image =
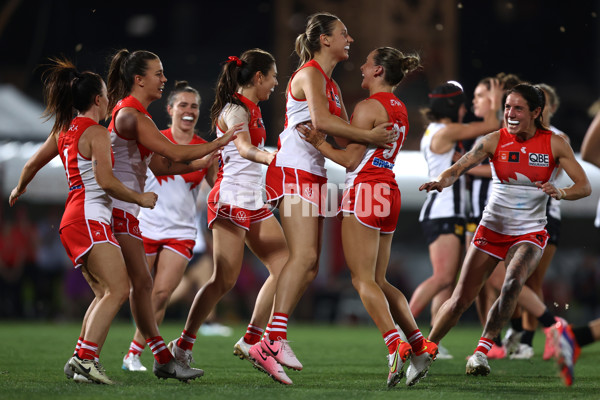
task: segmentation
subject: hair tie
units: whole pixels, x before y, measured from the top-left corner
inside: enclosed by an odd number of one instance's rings
[[[241,67],[242,65],[242,60],[241,60],[236,56],[229,56],[227,61],[225,62],[229,63],[234,62],[236,63],[236,66]]]

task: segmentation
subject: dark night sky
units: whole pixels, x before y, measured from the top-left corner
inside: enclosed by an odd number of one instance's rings
[[[247,48],[258,47],[274,52],[273,4],[275,0],[255,1],[206,1],[172,0],[149,7],[146,3],[105,1],[82,2],[47,0],[22,0],[1,33],[0,83],[13,83],[31,96],[41,100],[41,88],[37,66],[49,57],[62,54],[74,59],[80,68],[105,74],[107,57],[117,48],[144,49],[156,52],[161,58],[168,78],[167,91],[176,80],[185,79],[199,89],[204,98],[200,131],[208,130],[208,109],[212,100],[212,89],[222,61],[229,55],[239,54]],[[587,107],[600,96],[600,28],[598,22],[599,1],[489,0],[467,0],[459,3],[459,78],[470,95],[479,79],[501,71],[514,73],[531,82],[546,82],[556,87],[563,103],[552,123],[571,135],[576,150],[591,119],[587,115]],[[136,15],[149,15],[149,19],[141,19],[140,27],[147,21],[147,34],[136,36],[127,28]],[[166,125],[166,115],[162,99],[149,107],[159,127]],[[323,0],[321,10],[327,10],[327,4],[334,0]],[[346,22],[351,32],[361,29]],[[269,122],[268,110],[264,110],[267,127]]]

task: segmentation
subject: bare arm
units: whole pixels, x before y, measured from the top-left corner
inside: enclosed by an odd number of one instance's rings
[[[581,156],[584,161],[591,163],[600,168],[600,112],[598,112],[588,128],[584,137],[583,142],[581,148]]]
[[[259,148],[251,143],[248,124],[250,117],[247,111],[242,107],[238,105],[232,105],[219,122],[219,126],[226,128],[238,124],[242,124],[240,128],[236,133],[237,138],[233,141],[239,153],[242,157],[250,161],[267,165],[269,165],[274,158],[275,154]]]
[[[483,121],[475,121],[468,123],[449,123],[443,129],[439,131],[433,139],[430,149],[436,153],[444,153],[450,150],[457,141],[472,139],[489,133],[499,129],[501,122],[498,115],[501,105],[503,92],[500,84],[497,79],[492,79],[490,83],[489,99],[491,104],[490,109],[484,117]]]
[[[557,162],[567,174],[575,184],[566,188],[557,188],[552,184],[548,182],[535,184],[547,194],[556,199],[575,200],[591,195],[591,186],[586,174],[582,167],[576,159],[572,149],[568,143],[561,136],[553,135],[551,142],[552,149],[554,157]]]
[[[338,136],[356,142],[371,143],[379,147],[391,148],[387,143],[394,141],[394,136],[392,132],[386,129],[392,124],[387,123],[381,124],[369,130],[361,129],[349,124],[343,119],[334,115],[329,112],[329,106],[327,97],[325,93],[325,80],[319,71],[315,68],[304,68],[297,73],[292,82],[292,93],[295,97],[307,100],[312,123],[316,129],[332,136]]]
[[[149,167],[155,176],[170,175],[178,175],[196,171],[210,166],[213,160],[217,158],[217,150],[199,159],[194,160],[188,163],[173,162],[167,158],[159,154],[153,154]]]
[[[317,130],[310,130],[310,124],[299,128],[302,133],[306,135],[306,140],[312,144],[326,157],[352,171],[356,168],[362,159],[366,150],[366,144],[352,142],[347,145],[345,149],[336,149],[330,144],[324,140],[324,135]],[[369,129],[375,125],[377,121],[383,121],[387,120],[387,113],[380,103],[374,100],[366,100],[357,104],[353,116],[352,125],[364,129]]]
[[[219,138],[211,142],[201,144],[189,145],[183,145],[175,144],[168,140],[158,129],[152,120],[145,115],[132,108],[124,108],[117,114],[115,122],[119,133],[128,138],[135,139],[144,146],[155,153],[157,153],[175,162],[189,162],[193,160],[201,158],[210,153],[222,147],[235,138],[234,132],[240,127],[235,126],[228,130],[226,134]]]
[[[499,139],[499,132],[497,131],[487,135],[468,152],[449,168],[447,169],[438,176],[435,181],[429,182],[424,184],[419,187],[419,191],[426,190],[427,192],[434,190],[441,192],[443,188],[450,186],[465,172],[481,163],[485,158],[493,155]]]
[[[92,156],[92,164],[96,180],[101,188],[112,197],[124,201],[137,204],[142,207],[150,208],[154,208],[157,200],[157,195],[151,192],[139,193],[128,188],[113,175],[110,151],[111,143],[108,131],[103,127],[98,124],[87,129],[84,133],[88,138]]]
[[[302,138],[310,143],[322,154],[336,163],[351,171],[354,170],[362,158],[366,149],[366,145],[364,144],[352,142],[347,145],[345,149],[337,149],[325,140],[325,135],[313,128],[309,122],[298,126],[298,130],[306,137]]]
[[[212,187],[213,187],[217,179],[218,169],[218,165],[217,158],[213,159],[213,160],[206,173],[205,178],[208,184]]]
[[[18,184],[11,192],[9,199],[10,206],[13,206],[19,197],[20,196],[25,193],[28,185],[40,169],[50,162],[52,159],[58,155],[57,137],[51,133],[44,143],[26,163],[21,173]]]
[[[482,164],[471,168],[468,172],[468,174],[472,176],[484,178],[492,178],[491,167],[489,164]]]

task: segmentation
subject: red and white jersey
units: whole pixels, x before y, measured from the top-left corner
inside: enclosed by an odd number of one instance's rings
[[[219,170],[217,180],[212,190],[214,196],[218,191],[218,196],[214,197],[219,204],[233,206],[256,211],[264,206],[262,186],[263,173],[261,164],[249,160],[241,156],[233,140],[223,147],[219,159]],[[260,149],[264,149],[266,133],[260,109],[257,104],[238,93],[235,94],[246,106],[250,113],[248,125],[251,144]],[[222,109],[221,116],[240,105],[229,103]],[[225,133],[217,125],[217,136],[221,138]]]
[[[341,114],[341,103],[337,86],[332,79],[325,74],[321,67],[315,60],[311,60],[300,67],[292,76],[288,85],[286,97],[286,121],[284,131],[280,134],[278,146],[279,150],[276,159],[276,167],[286,167],[303,170],[326,178],[325,159],[323,155],[309,143],[302,139],[301,135],[295,127],[300,123],[312,120],[311,119],[307,100],[295,99],[291,92],[291,83],[296,73],[303,68],[313,67],[319,70],[323,76],[326,82],[326,94],[328,99],[329,109],[330,113],[339,117]]]
[[[111,135],[112,148],[114,153],[115,160],[113,171],[115,177],[121,181],[124,185],[133,190],[139,192],[144,192],[144,185],[147,175],[148,166],[150,162],[153,152],[149,150],[139,143],[134,139],[128,139],[120,136],[115,127],[115,121],[118,111],[126,107],[133,108],[146,115],[147,118],[152,119],[149,113],[137,99],[132,96],[128,96],[118,102],[112,112],[112,118],[108,129]],[[113,207],[118,208],[130,213],[137,218],[140,208],[137,204],[125,202],[117,199],[113,199]]]
[[[139,214],[139,225],[144,237],[154,240],[174,239],[185,240],[195,240],[197,233],[197,225],[196,220],[197,208],[196,204],[201,182],[206,174],[206,169],[179,175],[170,175],[156,176],[150,171],[145,183],[145,191],[150,191],[158,194],[158,200],[154,209],[142,208]],[[207,142],[195,134],[189,144],[200,144]],[[175,143],[171,129],[161,131],[171,142]]]
[[[345,183],[347,187],[360,183],[370,181],[386,182],[393,187],[398,187],[393,170],[395,159],[404,142],[409,128],[407,112],[405,106],[393,93],[379,92],[369,97],[367,100],[373,99],[381,103],[386,110],[388,117],[388,121],[394,125],[390,128],[395,131],[398,136],[391,149],[384,149],[369,145],[366,150],[362,160],[355,170],[351,171],[347,171]]]
[[[69,188],[69,192],[65,206],[65,210],[61,222],[60,229],[74,222],[85,220],[94,220],[110,225],[111,217],[111,198],[98,184],[95,178],[91,159],[85,157],[79,152],[78,143],[82,134],[91,126],[98,125],[96,121],[86,117],[76,117],[72,121],[68,130],[60,133],[58,139],[58,149],[60,157],[64,165]]]
[[[484,210],[481,225],[496,232],[508,235],[520,235],[543,230],[546,224],[546,204],[549,197],[542,190],[536,187],[535,182],[543,183],[553,180],[556,174],[556,166],[551,147],[552,132],[538,129],[533,137],[525,141],[520,141],[503,127],[500,131],[500,138],[494,154],[491,160],[493,186],[491,196]]]

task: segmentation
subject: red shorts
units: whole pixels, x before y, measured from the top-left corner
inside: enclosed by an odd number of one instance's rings
[[[112,217],[112,227],[114,234],[128,234],[143,241],[139,225],[139,220],[134,216],[132,214],[125,211],[117,208],[113,208]]]
[[[91,250],[94,244],[105,243],[110,243],[120,248],[119,244],[114,236],[110,226],[106,223],[93,220],[80,220],[63,227],[59,231],[61,241],[66,251],[74,266],[78,267],[82,265],[80,261],[81,257]]]
[[[174,252],[179,254],[183,257],[190,261],[193,256],[193,249],[195,245],[195,240],[164,239],[160,240],[154,240],[144,237],[143,238],[143,243],[146,255],[156,255],[161,248],[168,249]]]
[[[266,178],[266,192],[267,202],[276,203],[284,196],[299,196],[304,200],[314,205],[318,208],[319,216],[325,216],[327,204],[327,178],[310,173],[302,170],[285,167],[277,167],[274,160],[268,167]]]
[[[390,187],[388,183],[374,182],[363,182],[346,189],[344,192],[338,214],[342,212],[345,213],[353,213],[362,224],[368,227],[378,230],[382,233],[391,234],[396,230],[397,223],[401,207],[401,196],[399,190],[395,187]]]
[[[252,223],[258,222],[264,220],[273,216],[273,213],[266,207],[256,210],[248,210],[243,208],[226,205],[222,205],[219,207],[217,203],[208,201],[207,214],[208,228],[212,230],[215,219],[220,218],[228,220],[234,224],[248,231]]]
[[[533,232],[521,235],[506,235],[498,233],[485,227],[486,226],[479,225],[475,233],[473,240],[473,245],[480,250],[497,258],[504,260],[510,248],[518,243],[529,242],[543,250],[546,246],[549,236],[545,229],[541,231]]]

